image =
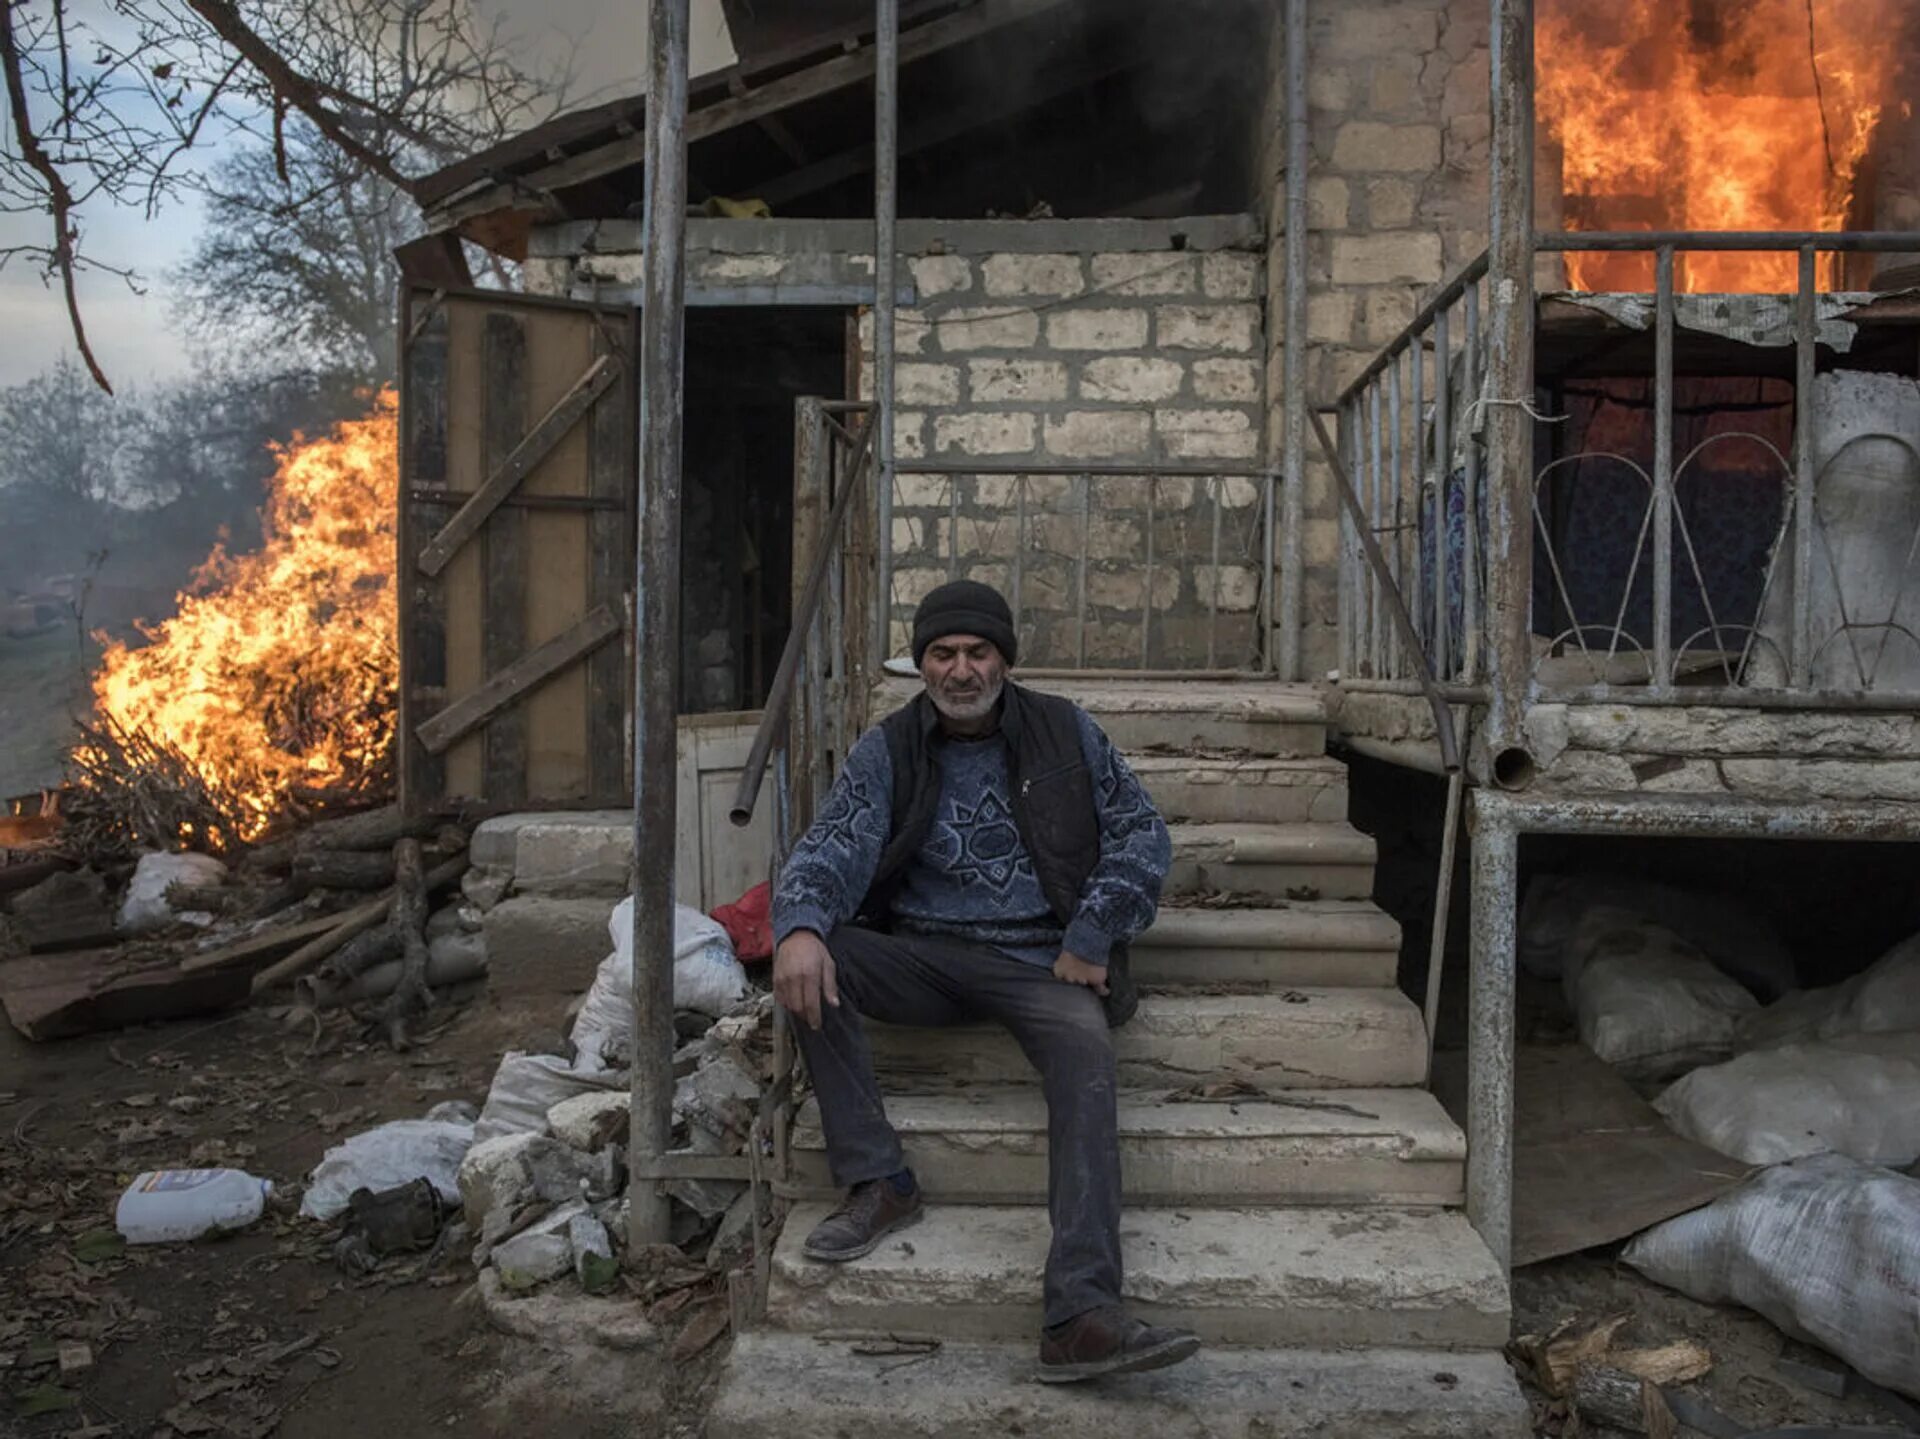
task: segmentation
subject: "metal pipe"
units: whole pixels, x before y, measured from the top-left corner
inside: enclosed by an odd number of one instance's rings
[[[683,410],[689,0],[650,0],[649,41],[650,76],[646,100],[645,302],[640,319],[640,466],[634,602],[634,850],[631,982],[633,1013],[629,1140],[630,1162],[643,1168],[667,1153],[671,1138],[675,865]],[[633,1251],[670,1240],[669,1202],[658,1184],[638,1180],[629,1187],[629,1245]]]
[[[1414,569],[1412,592],[1412,613],[1417,617],[1426,615],[1426,537],[1420,528],[1426,473],[1425,383],[1426,363],[1425,345],[1423,341],[1410,348],[1413,452],[1410,479],[1413,491],[1414,530],[1413,535]],[[1430,668],[1430,648],[1415,638],[1415,648],[1422,665]]]
[[[1891,802],[1807,801],[1794,803],[1710,794],[1638,794],[1627,796],[1539,796],[1479,791],[1475,795],[1476,820],[1496,817],[1499,825],[1516,833],[1658,837],[1690,839],[1761,839],[1904,843],[1920,841],[1920,810],[1911,804]],[[1480,847],[1480,830],[1475,826],[1475,846]]]
[[[1217,663],[1217,641],[1222,584],[1221,566],[1222,534],[1223,479],[1216,477],[1213,483],[1213,505],[1210,556],[1211,585],[1207,647],[1207,668],[1214,668]]]
[[[1464,447],[1463,510],[1463,652],[1459,678],[1470,683],[1479,678],[1484,624],[1480,555],[1481,543],[1481,450],[1470,429]],[[1470,405],[1482,395],[1482,347],[1479,287],[1477,283],[1468,287],[1464,295],[1465,329],[1464,349],[1465,361],[1464,386]]]
[[[1429,948],[1429,965],[1423,1010],[1427,1037],[1427,1061],[1426,1082],[1431,1085],[1434,1053],[1438,1024],[1456,858],[1457,838],[1466,777],[1463,770],[1455,770],[1449,777],[1445,809],[1443,840],[1438,873],[1433,925]]]
[[[819,547],[812,557],[807,583],[792,617],[792,625],[775,672],[761,719],[740,775],[729,817],[734,826],[744,827],[750,823],[770,755],[787,717],[795,686],[796,673],[813,628],[833,555],[844,529],[846,511],[859,488],[875,437],[876,418],[868,424],[849,464],[848,476],[819,532]]]
[[[1377,537],[1382,525],[1383,453],[1382,424],[1382,387],[1374,382],[1367,390],[1369,437],[1367,508],[1369,527]],[[1367,617],[1369,650],[1369,672],[1377,677],[1384,673],[1384,638],[1381,612],[1384,606],[1384,597],[1378,593],[1382,581],[1369,573]]]
[[[1403,462],[1404,416],[1402,402],[1401,364],[1397,361],[1387,369],[1388,383],[1393,542],[1392,561],[1392,583],[1405,594],[1405,478]],[[1390,635],[1389,673],[1397,677],[1404,670],[1406,658],[1404,642],[1396,628]]]
[[[1023,584],[1027,538],[1026,482],[1023,475],[1015,480],[1016,514],[1016,529],[1014,550],[1011,564],[1010,605],[1013,615],[1017,642],[1024,642]]]
[[[898,0],[875,0],[874,260],[875,264],[874,347],[874,390],[879,428],[876,450],[878,503],[876,629],[873,665],[876,672],[886,658],[891,640],[892,596],[892,515],[895,478],[894,460],[897,288],[898,57],[899,37]]]
[[[1147,509],[1145,551],[1145,574],[1142,605],[1140,670],[1145,671],[1150,665],[1150,630],[1153,605],[1153,584],[1155,567],[1156,483],[1151,476],[1147,481]]]
[[[1653,688],[1663,693],[1672,686],[1674,671],[1672,636],[1673,613],[1672,534],[1674,495],[1673,457],[1675,249],[1665,245],[1656,252],[1655,451],[1654,455],[1652,617]]]
[[[1422,697],[1430,692],[1428,687],[1417,679],[1397,679],[1343,678],[1338,685],[1341,690],[1353,693],[1371,693]],[[1479,684],[1437,682],[1430,689],[1451,704],[1484,705],[1489,696],[1486,686]]]
[[[1261,604],[1260,656],[1262,669],[1272,676],[1278,672],[1278,658],[1275,647],[1276,605],[1275,601],[1276,573],[1278,566],[1276,551],[1276,485],[1273,477],[1269,475],[1262,478],[1263,510],[1263,536],[1261,552],[1264,571],[1259,589]]]
[[[1533,428],[1527,411],[1534,394],[1534,0],[1498,0],[1491,49],[1491,257],[1488,292],[1487,496],[1486,607],[1488,678],[1493,694],[1485,730],[1496,779],[1508,770],[1510,754],[1524,762],[1513,768],[1525,771],[1525,695],[1531,672],[1531,581],[1533,538]]]
[[[1684,251],[1731,252],[1790,252],[1812,246],[1822,251],[1880,253],[1909,251],[1920,241],[1920,232],[1904,231],[1672,231],[1616,232],[1595,231],[1591,232],[1539,232],[1534,238],[1534,246],[1542,251],[1573,252],[1636,251],[1670,247]]]
[[[1815,252],[1810,246],[1801,248],[1795,311],[1796,359],[1793,588],[1790,645],[1790,671],[1794,687],[1804,689],[1812,684],[1812,571],[1815,483],[1813,436],[1813,395],[1816,373]]]
[[[959,477],[955,476],[948,480],[949,508],[949,580],[957,580],[960,576],[959,545],[959,522],[960,518]]]
[[[1512,1145],[1516,963],[1517,831],[1493,792],[1477,789],[1473,797],[1467,1125],[1467,1217],[1505,1272],[1511,1269]]]
[[[1433,646],[1435,673],[1450,678],[1453,666],[1451,622],[1452,576],[1450,571],[1451,551],[1452,397],[1450,310],[1442,309],[1435,318],[1435,425],[1435,483],[1434,494],[1436,553],[1434,569],[1434,625]]]
[[[1281,679],[1294,682],[1303,678],[1305,467],[1307,444],[1307,377],[1309,181],[1308,0],[1287,0],[1284,18],[1287,74],[1287,188],[1284,241],[1286,286],[1283,325],[1283,490],[1280,528],[1281,557],[1278,673]]]
[[[1077,664],[1085,667],[1087,651],[1087,618],[1092,476],[1083,473],[1080,477],[1081,512],[1077,580]]]
[[[1731,686],[1677,686],[1663,695],[1641,687],[1597,685],[1541,691],[1539,704],[1587,704],[1617,706],[1657,706],[1696,709],[1747,709],[1767,711],[1824,711],[1842,713],[1910,713],[1918,707],[1913,692],[1849,692],[1810,690],[1754,690]]]
[[[1149,462],[1109,462],[1097,466],[1017,460],[1011,461],[970,460],[957,461],[913,460],[895,466],[898,475],[936,476],[1042,476],[1077,478],[1090,475],[1102,478],[1181,477],[1208,479],[1219,477],[1259,478],[1275,473],[1270,465],[1172,464]]]

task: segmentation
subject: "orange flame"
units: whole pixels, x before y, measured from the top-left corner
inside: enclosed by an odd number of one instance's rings
[[[394,736],[398,674],[396,593],[397,404],[389,390],[366,418],[338,424],[328,436],[278,448],[258,552],[234,557],[217,545],[179,601],[176,617],[142,630],[149,642],[138,649],[109,643],[93,685],[97,710],[130,732],[144,730],[176,745],[235,813],[241,838],[256,839],[284,812],[295,788],[356,789],[386,764]]]
[[[1857,181],[1895,77],[1905,0],[1543,0],[1536,32],[1538,111],[1547,134],[1562,149],[1566,230],[1834,230],[1847,228]],[[1791,292],[1797,288],[1797,260],[1792,254],[1700,253],[1678,257],[1676,287],[1691,292]],[[1568,255],[1570,283],[1581,290],[1650,290],[1653,270],[1646,253]],[[1822,285],[1837,288],[1836,256],[1822,257]]]

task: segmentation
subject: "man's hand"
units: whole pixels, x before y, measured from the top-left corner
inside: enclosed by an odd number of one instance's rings
[[[837,989],[835,965],[824,941],[812,930],[796,930],[779,944],[774,958],[773,987],[777,1001],[790,1013],[804,1020],[810,1029],[817,1031],[822,1027],[822,1002],[838,1008],[840,1000]]]
[[[1064,982],[1091,987],[1098,995],[1105,997],[1108,993],[1107,966],[1089,962],[1068,951],[1063,950],[1053,965],[1053,972],[1056,978]]]

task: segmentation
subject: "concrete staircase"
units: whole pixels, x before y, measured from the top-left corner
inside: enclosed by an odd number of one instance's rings
[[[1141,1317],[1195,1327],[1209,1347],[1179,1369],[1062,1390],[1032,1382],[1047,1241],[1045,1110],[1029,1067],[1003,1032],[871,1029],[893,1120],[933,1206],[924,1222],[852,1266],[819,1266],[800,1257],[800,1241],[833,1200],[816,1113],[803,1110],[794,1138],[799,1198],[774,1256],[767,1329],[742,1336],[728,1362],[708,1431],[715,1439],[1037,1434],[1110,1439],[1116,1434],[1519,1439],[1530,1432],[1526,1408],[1500,1354],[1510,1325],[1506,1279],[1463,1215],[1465,1136],[1422,1087],[1426,1038],[1418,1009],[1394,986],[1399,928],[1371,904],[1373,843],[1346,823],[1345,769],[1325,758],[1325,710],[1312,690],[1265,684],[1042,684],[1085,705],[1125,751],[1171,823],[1176,853],[1160,920],[1133,950],[1143,996],[1138,1016],[1118,1033],[1128,1303]],[[937,1336],[930,1356],[849,1337]]]

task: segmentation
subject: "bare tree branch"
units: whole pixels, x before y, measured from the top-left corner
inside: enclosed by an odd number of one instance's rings
[[[15,0],[0,0],[0,67],[4,72],[16,140],[22,159],[43,177],[49,197],[54,231],[53,257],[61,278],[66,305],[78,349],[95,382],[110,395],[113,389],[91,348],[79,307],[76,287],[72,220],[73,198],[65,178],[49,156],[33,128],[14,26]],[[66,64],[62,45],[62,70]]]

